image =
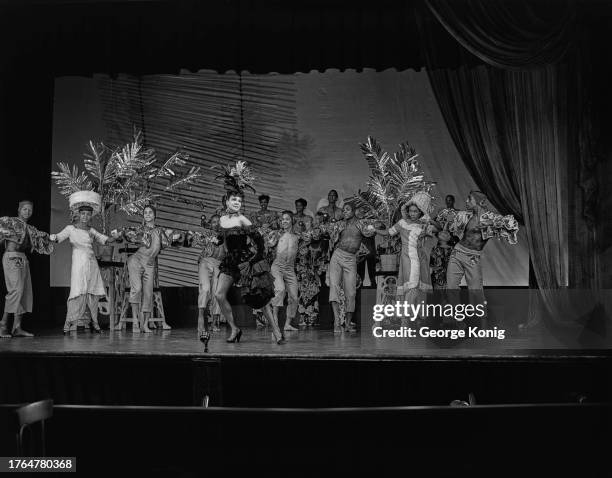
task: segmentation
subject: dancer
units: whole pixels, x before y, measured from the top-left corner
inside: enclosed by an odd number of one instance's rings
[[[495,237],[506,240],[510,244],[517,244],[518,223],[512,215],[503,216],[495,213],[490,210],[487,197],[481,191],[471,191],[466,200],[466,211],[460,211],[449,226],[450,233],[457,237],[459,241],[452,250],[447,270],[447,287],[452,303],[458,303],[458,294],[461,281],[464,276],[470,293],[470,303],[475,304],[484,304],[482,264],[481,259],[482,251],[490,238]]]
[[[321,282],[320,276],[325,272],[326,265],[323,244],[329,242],[316,235],[310,234],[310,240],[298,242],[298,253],[296,259],[296,275],[298,282],[298,312],[300,316],[299,326],[316,326],[318,321],[319,305],[318,299]],[[295,201],[296,209],[294,231],[298,233],[312,233],[315,220],[305,212],[308,203],[305,199],[301,198]],[[323,218],[323,212],[317,214],[318,218]]]
[[[277,213],[268,210],[270,196],[266,194],[262,194],[258,198],[260,206],[260,210],[252,213],[248,216],[254,227],[259,228],[263,232],[270,230],[279,230],[279,218]],[[266,326],[266,320],[262,309],[253,309],[252,312],[255,318],[258,329]],[[265,259],[270,265],[274,259],[273,252],[266,243],[266,248],[264,256]]]
[[[252,186],[253,178],[249,169],[244,161],[238,161],[235,167],[226,167],[223,176],[226,189],[226,213],[220,217],[220,231],[226,246],[226,254],[219,267],[220,273],[215,295],[224,316],[231,328],[231,332],[227,342],[239,342],[243,331],[235,325],[231,306],[227,298],[231,285],[240,287],[244,302],[253,308],[263,308],[264,314],[271,325],[274,338],[278,344],[284,343],[284,338],[269,308],[264,306],[268,304],[274,295],[274,282],[269,270],[269,266],[263,259],[265,247],[263,238],[249,219],[241,213],[242,204],[244,196],[243,189],[247,187],[253,190]],[[250,250],[251,243],[257,251],[253,254]]]
[[[272,310],[276,322],[278,322],[278,312],[283,305],[286,293],[288,294],[288,303],[284,331],[294,331],[298,330],[293,324],[298,309],[298,281],[295,270],[295,264],[300,242],[308,245],[311,232],[296,234],[293,230],[293,212],[284,210],[281,214],[281,229],[269,240],[275,248],[274,260],[271,269],[274,280],[275,295],[271,302]]]
[[[136,228],[123,228],[123,236],[128,242],[141,245],[128,259],[127,264],[130,286],[129,302],[131,306],[133,318],[137,319],[140,327],[134,325],[134,331],[140,331],[150,334],[149,320],[153,311],[153,295],[155,279],[155,273],[157,258],[162,249],[169,246],[173,242],[172,231],[163,229],[155,225],[155,221],[157,212],[154,206],[148,204],[143,210],[144,225]],[[171,330],[171,326],[163,318],[162,330]]]
[[[210,334],[208,326],[207,311],[212,318],[213,331],[219,331],[220,308],[215,296],[219,274],[219,266],[225,255],[225,249],[219,227],[220,215],[214,214],[211,218],[209,224],[203,223],[204,232],[188,233],[188,245],[192,247],[203,247],[198,262],[199,291],[198,296],[198,335],[201,341],[207,344],[210,338]]]
[[[438,212],[436,216],[435,221],[440,225],[442,229],[446,229],[454,220],[459,210],[454,207],[455,203],[455,197],[449,194],[445,198],[445,203],[446,207]]]
[[[260,210],[255,212],[251,214],[249,218],[255,227],[268,227],[275,230],[279,229],[279,218],[277,213],[268,210],[270,196],[266,194],[263,194],[258,197],[258,199],[260,206]]]
[[[67,314],[64,329],[64,333],[77,330],[78,320],[82,319],[88,306],[91,316],[91,326],[96,332],[100,332],[100,327],[97,320],[99,298],[105,296],[106,292],[93,249],[93,241],[103,244],[115,242],[116,238],[103,235],[90,226],[91,217],[100,212],[100,196],[93,191],[78,191],[69,196],[69,208],[77,219],[76,225],[68,225],[60,233],[49,236],[52,241],[60,243],[69,238],[72,248],[71,285],[67,306]]]
[[[307,199],[300,198],[295,201],[295,205],[296,211],[293,215],[294,221],[294,228],[296,233],[300,233],[308,231],[312,229],[313,217],[305,212],[307,205]]]
[[[431,210],[431,197],[425,191],[419,191],[400,208],[402,217],[394,226],[388,229],[388,234],[392,236],[399,233],[402,245],[400,256],[397,284],[397,300],[404,300],[410,303],[417,303],[420,299],[420,292],[432,289],[429,267],[429,259],[424,249],[424,239],[426,235],[432,236],[437,227],[428,215]]]
[[[5,242],[5,251],[3,255],[2,262],[7,292],[3,317],[0,323],[0,338],[21,337],[31,337],[34,335],[22,328],[22,320],[24,313],[32,313],[33,297],[30,270],[26,252],[36,252],[40,254],[50,254],[53,250],[49,235],[28,224],[33,212],[33,202],[29,200],[21,200],[18,205],[18,217],[0,217],[0,240]],[[13,314],[12,332],[9,332],[8,322],[9,314]]]
[[[446,288],[446,276],[451,253],[453,249],[451,241],[452,241],[452,235],[446,230],[441,230],[438,234],[438,241],[436,245],[431,251],[430,258],[431,282],[434,289],[442,290]]]
[[[373,224],[376,221],[356,218],[353,204],[345,204],[343,208],[343,220],[334,223],[318,225],[318,229],[330,235],[330,243],[334,248],[329,267],[330,294],[329,298],[334,314],[334,333],[342,332],[341,321],[341,313],[339,305],[342,290],[345,297],[345,330],[351,332],[356,331],[355,324],[351,321],[355,308],[355,302],[357,286],[357,254],[361,247],[363,238],[372,236],[378,233],[385,233],[387,229],[376,229]]]
[[[336,205],[338,198],[338,194],[336,190],[333,189],[329,191],[327,199],[327,203],[319,207],[317,212],[320,212],[328,217],[330,222],[334,222],[339,221],[343,219],[343,211],[342,207]],[[326,202],[322,200],[320,203],[323,202]]]
[[[359,258],[357,266],[357,272],[363,282],[365,279],[366,265],[371,286],[376,286],[376,248],[375,237],[364,237],[362,241],[363,248],[367,249],[367,253],[360,257]],[[365,219],[367,212],[367,208],[363,206],[356,208],[355,214],[358,219]]]

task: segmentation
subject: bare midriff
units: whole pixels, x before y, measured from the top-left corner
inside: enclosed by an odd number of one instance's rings
[[[459,244],[469,249],[477,251],[481,251],[486,244],[487,240],[483,239],[481,229],[479,223],[479,217],[476,213],[469,221],[465,229],[464,235]]]
[[[345,229],[341,233],[338,243],[337,247],[342,250],[353,254],[357,253],[360,247],[362,240],[363,236],[360,230],[356,226],[354,221],[348,221]]]

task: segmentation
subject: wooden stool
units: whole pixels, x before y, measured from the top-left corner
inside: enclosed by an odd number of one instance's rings
[[[165,323],[165,316],[162,297],[161,288],[157,287],[154,287],[153,298],[153,305],[151,315],[147,322],[147,325],[158,322],[161,323]],[[156,280],[157,278],[157,266],[156,268]]]
[[[128,317],[128,309],[131,316],[131,307],[129,302],[130,288],[124,288],[122,296],[122,307],[119,322],[116,327],[117,330],[121,330],[126,328],[126,324],[128,323],[132,324],[133,330],[140,328],[139,319],[132,316]]]
[[[130,245],[126,245],[118,250],[121,255],[121,258],[124,265],[121,278],[121,290],[120,301],[121,307],[118,320],[115,326],[115,330],[121,330],[126,328],[126,324],[131,323],[133,328],[139,327],[139,322],[138,318],[128,317],[128,310],[131,310],[129,299],[130,290],[129,285],[129,274],[127,264],[129,256],[130,256],[139,249],[138,248]]]
[[[153,301],[151,315],[147,321],[147,326],[152,323],[162,323],[166,322],[161,289],[159,286],[158,273],[158,263],[156,257],[154,272],[154,278]],[[131,323],[133,328],[140,325],[139,324],[138,318],[128,317],[128,310],[132,311],[129,301],[130,287],[124,287],[122,301],[122,307],[119,322],[117,329],[124,329],[127,323]],[[126,262],[126,272],[127,274],[127,259]],[[129,278],[127,282],[129,283]]]

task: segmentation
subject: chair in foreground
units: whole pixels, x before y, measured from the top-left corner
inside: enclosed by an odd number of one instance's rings
[[[19,430],[16,437],[17,441],[17,451],[19,456],[28,456],[24,444],[24,439],[25,431],[35,424],[40,422],[40,437],[41,451],[40,456],[46,456],[45,421],[53,416],[53,400],[48,399],[28,404],[21,407],[16,410],[17,417],[19,422]]]

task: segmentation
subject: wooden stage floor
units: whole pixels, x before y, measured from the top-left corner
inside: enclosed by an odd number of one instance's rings
[[[0,366],[3,371],[4,387],[0,387],[0,403],[23,403],[50,397],[60,404],[182,406],[200,406],[206,398],[212,406],[241,407],[313,407],[445,405],[456,399],[464,400],[473,392],[480,403],[535,403],[572,401],[578,392],[596,401],[607,401],[612,395],[608,379],[612,369],[612,357],[607,349],[586,348],[576,341],[561,340],[545,334],[511,335],[504,339],[475,339],[459,341],[424,339],[372,339],[370,332],[334,334],[331,330],[304,330],[287,333],[287,343],[279,345],[272,341],[270,331],[245,327],[240,344],[226,344],[227,329],[214,333],[206,354],[194,328],[177,328],[170,331],[141,334],[129,331],[93,333],[88,330],[64,336],[58,329],[38,330],[36,337],[0,339]]]
[[[524,334],[508,332],[503,340],[491,338],[471,338],[460,340],[419,338],[403,339],[375,339],[368,332],[335,334],[330,330],[308,329],[286,333],[287,343],[279,345],[272,341],[270,330],[264,329],[244,328],[242,340],[238,345],[224,342],[228,334],[225,328],[213,334],[209,344],[209,353],[204,352],[204,345],[197,340],[196,329],[179,328],[168,331],[156,331],[150,334],[134,333],[130,331],[103,331],[100,335],[87,330],[65,335],[56,329],[39,331],[34,338],[0,339],[0,355],[75,355],[165,357],[186,358],[209,357],[252,357],[290,359],[390,359],[401,360],[479,357],[488,359],[529,358],[546,356],[560,358],[568,356],[610,357],[610,349],[596,346],[602,342],[558,337],[545,333]]]

